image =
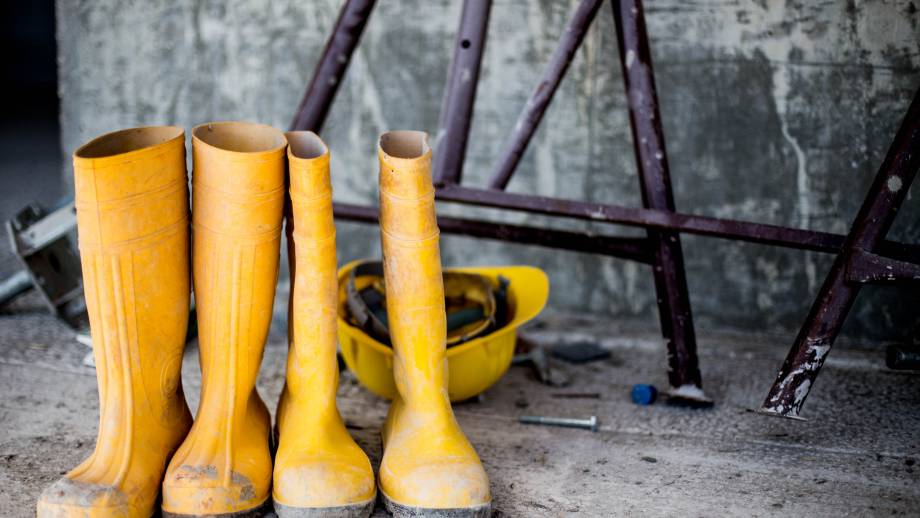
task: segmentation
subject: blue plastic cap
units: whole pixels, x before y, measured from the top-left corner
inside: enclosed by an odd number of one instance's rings
[[[654,403],[657,397],[658,392],[655,386],[648,384],[637,384],[633,386],[631,393],[631,398],[634,403],[641,406],[650,405]]]

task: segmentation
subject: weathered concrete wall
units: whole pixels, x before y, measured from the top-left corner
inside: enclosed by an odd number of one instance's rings
[[[920,1],[712,1],[655,0],[647,2],[647,14],[678,209],[695,213],[840,232],[845,232],[920,79]],[[174,123],[188,127],[210,120],[249,119],[286,128],[336,15],[341,0],[185,1],[63,0],[57,3],[64,152],[98,133],[141,124]],[[379,2],[323,132],[332,149],[335,192],[340,200],[375,202],[375,137],[384,130],[409,127],[434,131],[460,2],[417,0]],[[516,191],[637,205],[639,198],[610,7],[603,7],[509,189]],[[796,329],[830,264],[825,255],[686,236],[685,247],[691,295],[699,325],[724,325],[763,329]],[[497,1],[494,6],[465,175],[469,183],[483,185],[493,161],[552,51],[576,0]],[[446,264],[529,262],[547,269],[553,283],[551,303],[556,307],[654,319],[655,306],[648,268],[623,261],[449,236],[443,240]],[[920,295],[907,289],[867,288],[849,320],[850,333],[899,338],[917,326]],[[340,261],[379,254],[376,229],[352,224],[340,224]],[[893,237],[920,243],[916,187],[893,231]],[[442,212],[460,213],[470,209],[441,205]]]

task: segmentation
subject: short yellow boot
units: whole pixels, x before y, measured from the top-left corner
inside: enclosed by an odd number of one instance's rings
[[[447,394],[446,319],[433,186],[430,173],[431,153],[425,132],[397,131],[381,135],[378,152],[380,163],[380,220],[383,250],[387,311],[394,352],[393,372],[398,394],[392,403],[382,433],[384,453],[379,472],[379,486],[388,509],[396,516],[485,517],[490,515],[491,498],[487,476],[478,456],[455,420]]]
[[[193,129],[193,263],[202,374],[201,400],[192,429],[170,463],[163,485],[162,509],[165,516],[261,516],[261,506],[268,504],[272,467],[269,445],[270,417],[266,407],[254,388],[270,324],[278,269],[280,232],[284,199],[284,152],[287,144],[282,132],[264,125],[234,122],[204,124]]]
[[[336,405],[338,371],[336,355],[336,325],[337,285],[335,231],[333,220],[328,150],[320,138],[311,132],[292,132],[287,134],[290,184],[293,217],[288,223],[292,294],[289,316],[290,338],[286,383],[279,405],[277,419],[279,446],[275,458],[273,495],[275,512],[282,518],[321,517],[361,518],[369,516],[375,503],[376,491],[373,472],[368,458],[347,432]]]
[[[191,426],[191,417],[182,392],[180,372],[189,309],[188,200],[183,129],[176,127],[146,127],[110,133],[88,143],[74,153],[75,200],[85,295],[89,314],[100,399],[100,421],[95,451],[88,459],[44,491],[37,503],[38,518],[150,517],[154,513],[165,465]]]

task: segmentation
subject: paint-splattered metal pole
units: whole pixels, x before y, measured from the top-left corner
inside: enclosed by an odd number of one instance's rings
[[[871,268],[882,274],[888,269],[883,261],[874,261],[874,257],[864,255],[875,250],[887,233],[920,166],[920,90],[919,88],[875,178],[846,239],[843,249],[837,256],[786,359],[761,408],[761,412],[784,417],[797,417],[860,289],[862,279],[853,272],[861,272],[866,281],[872,279],[865,271]],[[910,274],[910,266],[902,265],[903,273]],[[847,270],[851,270],[851,280],[847,279]]]
[[[620,57],[628,102],[630,121],[644,207],[673,212],[675,209],[648,40],[642,5],[639,0],[614,0],[612,4],[618,36]],[[655,257],[653,267],[662,333],[667,341],[668,359],[668,374],[672,397],[703,403],[710,402],[701,389],[701,378],[696,350],[696,343],[679,233],[672,231],[648,230],[648,235],[653,244]]]

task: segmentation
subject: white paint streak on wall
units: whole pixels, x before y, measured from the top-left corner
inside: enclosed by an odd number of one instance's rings
[[[797,13],[787,12],[785,2],[768,2],[766,10],[749,5],[750,23],[745,25],[734,23],[736,6],[721,3],[725,22],[707,40],[725,48],[739,51],[749,58],[764,57],[772,64],[773,76],[772,100],[779,118],[781,134],[791,148],[796,160],[797,226],[810,229],[812,212],[807,153],[789,126],[796,116],[790,106],[790,98],[796,94],[792,85],[795,65],[790,62],[793,51],[800,53],[807,59],[817,59],[822,50],[814,44],[814,39],[806,33],[807,27],[802,24],[791,24],[790,33],[781,38],[770,38],[754,37],[775,30],[779,30],[783,23],[796,17]]]

